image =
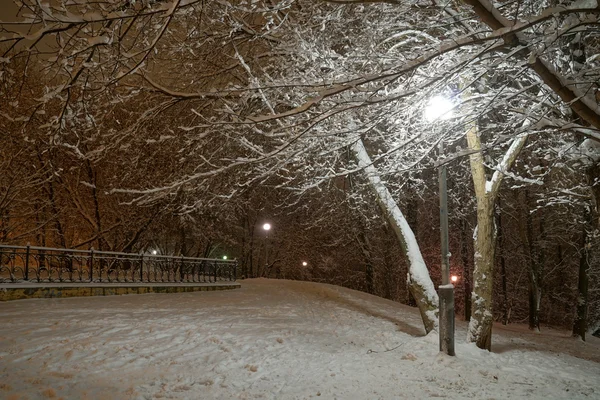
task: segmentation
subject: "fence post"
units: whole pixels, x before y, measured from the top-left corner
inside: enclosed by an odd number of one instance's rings
[[[215,261],[214,266],[214,281],[216,284],[217,280],[217,273],[218,263],[219,262]]]
[[[92,246],[90,250],[89,266],[89,270],[90,282],[93,282],[93,272],[94,254],[94,249]]]
[[[140,281],[143,282],[143,271],[144,259],[143,254],[144,253],[140,254]]]
[[[185,256],[181,255],[180,272],[180,282],[183,282],[184,280],[184,257]]]
[[[233,281],[236,281],[237,279],[237,274],[238,260],[236,259],[234,264],[234,268]]]
[[[172,260],[173,278],[175,282],[177,281],[176,260],[175,256],[173,256]]]
[[[26,249],[25,268],[25,280],[29,280],[29,263],[30,249],[30,245],[28,242]]]

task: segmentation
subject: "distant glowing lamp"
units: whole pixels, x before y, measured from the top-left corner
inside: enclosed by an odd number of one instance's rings
[[[451,278],[451,282],[456,283],[458,280],[458,276],[454,275],[452,275]]]
[[[151,254],[152,252],[152,255],[157,255],[157,250],[152,250]]]
[[[303,266],[307,266],[309,264],[305,261],[303,261],[302,264]]]
[[[222,258],[223,260],[227,260],[228,258],[225,254]]]
[[[267,223],[266,222],[263,226],[263,228],[265,231],[269,231],[271,228],[271,224]]]

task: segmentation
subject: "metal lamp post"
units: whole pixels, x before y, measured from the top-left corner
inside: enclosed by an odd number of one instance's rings
[[[455,322],[454,301],[454,285],[450,282],[449,263],[449,245],[448,222],[447,191],[447,172],[445,164],[439,166],[439,186],[440,208],[440,227],[442,284],[439,288],[439,330],[439,343],[441,351],[451,356],[455,356],[454,341]],[[440,155],[443,154],[443,141],[439,142]]]
[[[441,257],[441,267],[442,285],[438,288],[439,302],[439,346],[441,351],[451,356],[455,356],[454,341],[455,322],[454,305],[454,285],[450,282],[449,259],[448,217],[447,196],[447,173],[445,164],[441,162],[438,172],[439,187],[440,217]],[[441,97],[434,97],[430,101],[425,113],[425,117],[430,121],[452,117],[451,111],[453,107],[452,103],[448,100]],[[441,157],[444,151],[442,139],[440,140],[439,147],[439,156]]]

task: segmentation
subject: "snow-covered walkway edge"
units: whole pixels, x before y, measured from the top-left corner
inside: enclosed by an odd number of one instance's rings
[[[171,398],[176,399],[411,399],[441,397],[453,399],[471,398],[482,399],[581,399],[600,398],[600,340],[593,337],[586,343],[569,338],[568,333],[544,329],[540,334],[530,333],[521,326],[495,327],[493,353],[487,353],[464,341],[466,324],[458,322],[456,358],[439,354],[436,334],[425,336],[417,310],[366,294],[338,287],[312,283],[258,279],[242,281],[242,288],[234,291],[82,298],[26,300],[0,304],[0,398],[131,399]]]

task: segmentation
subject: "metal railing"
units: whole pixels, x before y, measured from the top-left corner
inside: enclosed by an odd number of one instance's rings
[[[0,245],[0,283],[37,282],[100,282],[107,283],[141,282],[196,283],[226,281],[235,281],[237,273],[237,261],[214,259],[126,253],[89,250],[60,249],[29,246],[14,246]]]

